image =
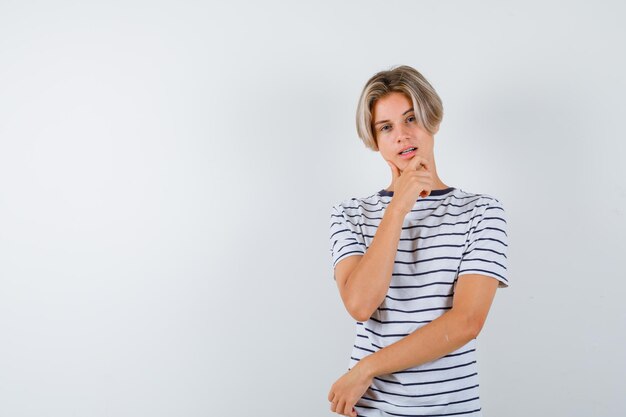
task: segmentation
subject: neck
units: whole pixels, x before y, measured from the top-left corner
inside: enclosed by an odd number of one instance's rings
[[[437,178],[433,186],[433,190],[438,190],[450,188],[450,186],[449,186],[444,183],[438,178]],[[386,188],[387,191],[394,191],[393,183]]]
[[[438,190],[442,189],[451,188],[443,182],[439,177],[436,171],[437,170],[434,170],[433,177],[434,181],[433,182],[433,190]],[[386,189],[388,191],[394,191],[393,185],[393,181]],[[403,171],[401,171],[401,176]]]

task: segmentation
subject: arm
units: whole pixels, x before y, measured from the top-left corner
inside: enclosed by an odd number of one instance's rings
[[[394,196],[387,207],[370,246],[364,255],[348,257],[340,261],[335,268],[335,276],[340,295],[345,306],[350,315],[358,321],[367,321],[384,300],[390,284],[400,237],[405,216],[410,212],[418,196],[427,197],[432,189],[432,173],[428,168],[428,162],[420,157],[414,157],[402,174],[393,163],[388,162],[392,172],[392,182],[394,189]]]
[[[411,368],[444,356],[463,346],[478,335],[484,324],[498,285],[498,280],[487,276],[469,273],[458,278],[452,308],[436,319],[398,341],[364,358],[332,386],[328,396],[332,410],[344,415],[357,416],[351,409],[371,384],[374,377]]]
[[[394,209],[390,204],[387,208],[370,246],[365,254],[361,256],[350,256],[340,261],[335,268],[335,278],[343,302],[350,315],[357,321],[366,321],[384,300],[390,283],[402,226],[404,218],[404,214]]]
[[[458,278],[452,309],[443,314],[436,319],[400,340],[363,359],[358,365],[363,367],[366,374],[373,377],[403,370],[429,362],[444,356],[460,348],[478,336],[484,324],[499,282],[494,278],[476,274],[468,274]]]

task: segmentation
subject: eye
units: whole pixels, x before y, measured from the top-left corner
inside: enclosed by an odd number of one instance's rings
[[[385,128],[390,128],[391,126],[387,124],[383,125],[380,129],[381,132],[384,132],[390,130]]]
[[[408,122],[411,123],[416,121],[416,119],[414,115],[410,116],[407,119]]]

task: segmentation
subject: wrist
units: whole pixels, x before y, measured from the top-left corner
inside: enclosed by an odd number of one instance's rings
[[[376,367],[376,359],[373,353],[360,360],[357,365],[361,371],[367,378],[372,379],[377,376]]]
[[[394,200],[392,198],[392,201],[386,207],[384,215],[388,216],[387,212],[392,217],[396,217],[400,219],[400,220],[404,220],[404,218],[408,213],[408,212],[400,207],[396,204],[394,204]]]

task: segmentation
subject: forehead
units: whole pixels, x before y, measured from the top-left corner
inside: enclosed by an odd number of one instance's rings
[[[411,99],[401,92],[392,92],[382,97],[375,102],[372,111],[373,118],[374,123],[380,120],[385,120],[403,115],[408,110],[413,107]]]

